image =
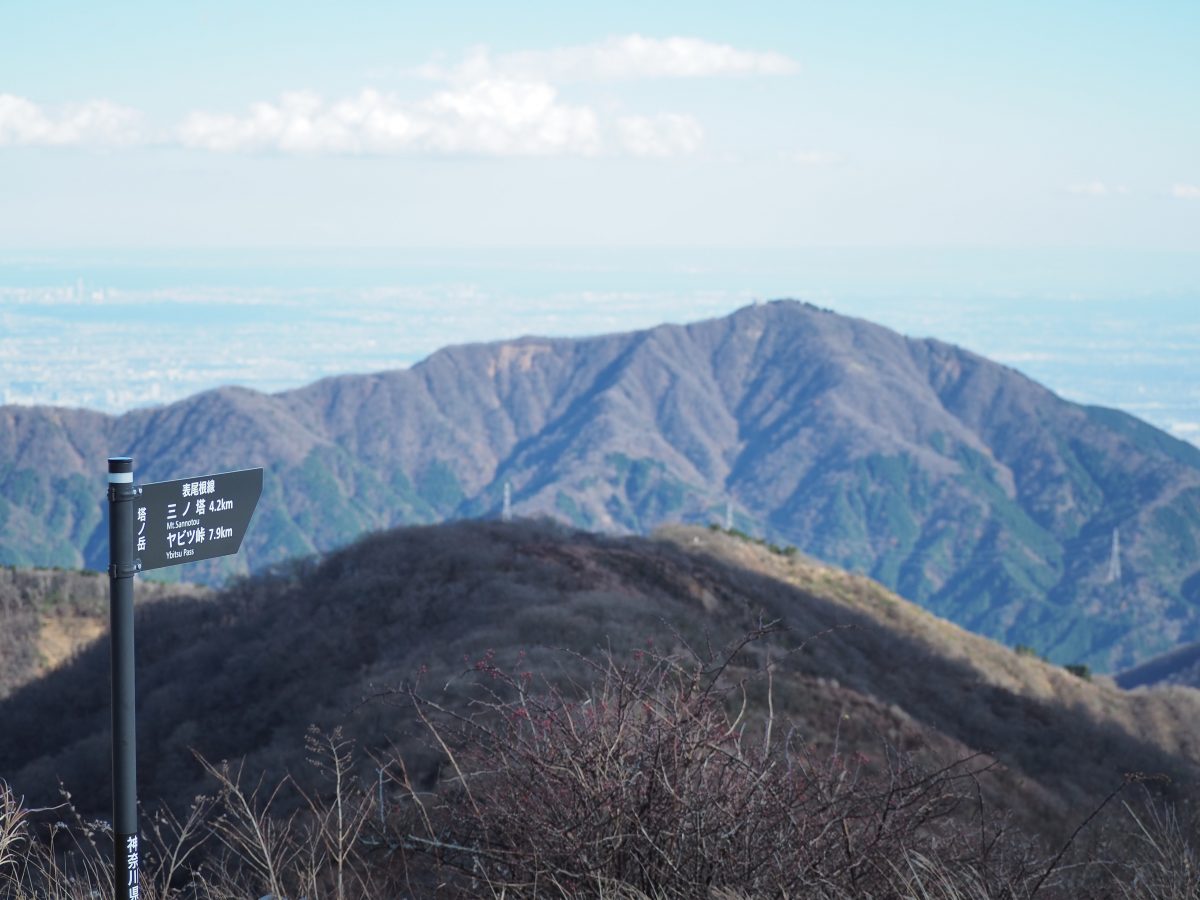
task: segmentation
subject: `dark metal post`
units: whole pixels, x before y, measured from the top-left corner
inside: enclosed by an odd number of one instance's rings
[[[139,896],[139,868],[136,781],[133,590],[133,577],[136,571],[134,559],[134,510],[133,459],[126,457],[112,457],[108,461],[109,550],[111,662],[114,877],[115,900],[136,900]]]

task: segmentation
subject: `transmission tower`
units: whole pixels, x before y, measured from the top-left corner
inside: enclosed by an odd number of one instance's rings
[[[502,520],[509,523],[512,519],[511,494],[511,481],[506,481],[504,487],[504,492],[502,514]]]
[[[1110,557],[1106,582],[1111,583],[1119,582],[1121,578],[1120,547],[1119,528],[1114,528],[1112,535],[1112,540]]]

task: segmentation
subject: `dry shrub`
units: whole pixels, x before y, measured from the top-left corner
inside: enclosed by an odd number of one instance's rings
[[[261,780],[244,784],[240,766],[205,764],[218,789],[179,817],[165,810],[143,818],[141,897],[147,900],[226,900],[230,898],[538,897],[640,900],[784,898],[954,900],[1113,897],[1200,898],[1200,859],[1193,829],[1160,803],[1125,804],[1124,839],[1050,852],[1010,829],[983,802],[987,764],[976,757],[933,768],[886,748],[875,759],[834,753],[818,756],[771,713],[772,669],[748,670],[761,629],[720,654],[635,652],[629,660],[568,658],[564,670],[591,670],[591,679],[536,683],[532,672],[502,669],[490,653],[470,664],[468,683],[442,693],[455,700],[436,702],[420,681],[402,692],[443,761],[440,777],[413,778],[399,753],[378,760],[379,780],[361,781],[351,739],[311,729],[305,748],[325,787],[304,791],[290,778],[268,788]],[[103,823],[83,821],[69,807],[31,811],[0,781],[0,900],[110,896],[111,835]],[[766,680],[766,719],[747,716],[749,679]]]
[[[1026,847],[1008,839],[1003,829],[981,824],[977,779],[986,766],[970,759],[931,771],[890,750],[875,761],[838,755],[818,758],[771,720],[753,727],[745,721],[744,683],[730,676],[746,641],[718,655],[679,657],[644,650],[622,665],[610,657],[594,665],[593,686],[569,694],[548,683],[535,692],[531,673],[498,668],[490,654],[473,663],[477,692],[466,714],[436,703],[414,686],[408,694],[448,761],[450,776],[439,791],[423,794],[401,779],[422,828],[402,840],[410,851],[429,856],[438,871],[443,892],[454,895],[593,897],[639,894],[660,899],[721,896],[834,897],[959,896],[1028,896],[1044,874]]]

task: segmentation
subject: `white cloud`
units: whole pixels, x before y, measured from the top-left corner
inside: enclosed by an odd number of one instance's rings
[[[275,151],[287,153],[382,154],[409,152],[497,155],[590,155],[600,151],[599,119],[590,108],[563,104],[549,84],[485,78],[461,89],[441,91],[420,102],[405,104],[379,91],[365,90],[356,96],[331,102],[311,92],[286,93],[278,103],[255,103],[246,116],[217,115],[199,112],[189,115],[178,129],[178,138],[185,146],[216,151]]]
[[[1130,193],[1128,187],[1121,185],[1111,186],[1101,181],[1093,181],[1089,182],[1074,184],[1067,187],[1067,191],[1074,194],[1093,196],[1126,195]]]
[[[25,98],[0,92],[0,146],[21,146],[126,145],[139,141],[140,112],[105,100],[96,100],[64,106],[56,115],[49,113],[37,104]]]
[[[297,91],[249,105],[242,113],[193,110],[168,131],[156,133],[156,141],[217,153],[252,152],[337,155],[435,154],[501,156],[585,156],[619,154],[647,157],[670,157],[697,152],[703,140],[703,128],[694,117],[673,112],[627,115],[615,107],[598,108],[562,99],[556,87],[562,81],[784,74],[797,70],[795,62],[778,53],[741,50],[725,44],[685,37],[649,38],[634,34],[586,45],[490,57],[486,49],[476,50],[452,70],[427,67],[425,73],[448,82],[424,98],[409,101],[372,89],[335,99],[310,91]],[[0,145],[132,145],[148,140],[140,127],[141,113],[103,100],[66,108],[52,115],[28,99],[0,93]],[[812,165],[835,160],[814,155],[800,161]]]
[[[780,75],[798,72],[798,65],[783,54],[740,50],[728,45],[688,37],[649,38],[634,34],[622,37],[614,37],[597,43],[548,51],[513,54],[500,58],[501,67],[540,72],[549,77],[567,80],[616,80],[644,78],[681,78],[738,75]]]
[[[493,155],[594,154],[600,150],[599,119],[590,108],[558,103],[555,88],[545,83],[485,78],[462,90],[440,92],[420,105],[418,114],[431,119],[431,148],[445,152],[483,153]]]
[[[313,92],[286,93],[277,103],[255,103],[243,117],[199,112],[190,114],[177,129],[177,138],[184,146],[218,152],[267,152],[351,155],[420,153],[501,156],[597,155],[611,152],[643,157],[671,157],[695,152],[701,145],[704,131],[694,117],[669,113],[650,116],[628,116],[605,122],[591,107],[562,103],[553,87],[545,82],[485,78],[469,84],[440,91],[423,100],[407,104],[372,89],[342,100],[328,101]]]
[[[1172,186],[1171,192],[1174,197],[1182,199],[1193,200],[1200,200],[1200,186],[1183,183],[1177,183]]]
[[[681,78],[750,75],[782,75],[796,73],[800,68],[795,61],[780,53],[741,50],[732,46],[689,37],[651,38],[632,33],[589,44],[539,51],[530,51],[499,55],[494,60],[486,48],[476,48],[458,66],[448,67],[434,64],[421,67],[417,73],[429,78],[457,81],[468,81],[495,74],[511,77],[571,81],[622,80],[652,78]]]
[[[648,157],[669,157],[693,153],[699,148],[703,137],[703,131],[699,123],[692,117],[678,114],[663,114],[652,117],[639,116],[625,117],[618,120],[616,124],[621,146],[625,151],[635,156]]]

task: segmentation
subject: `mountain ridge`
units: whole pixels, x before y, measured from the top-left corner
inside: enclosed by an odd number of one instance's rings
[[[998,763],[984,788],[1043,834],[1071,828],[1130,772],[1168,773],[1174,790],[1191,791],[1200,776],[1200,760],[1191,724],[1200,710],[1200,692],[1174,687],[1130,694],[962,631],[866,579],[723,532],[676,525],[649,538],[583,534],[547,520],[511,522],[460,522],[375,533],[321,560],[240,582],[219,594],[146,603],[137,613],[140,795],[150,806],[162,797],[184,806],[206,783],[192,750],[211,760],[243,760],[249,778],[302,777],[307,727],[340,727],[364,749],[398,746],[417,780],[436,773],[439,755],[412,735],[419,729],[400,699],[416,679],[438,704],[455,709],[470,699],[464,684],[481,657],[575,691],[596,674],[582,659],[611,653],[620,665],[647,649],[688,659],[689,648],[737,646],[743,636],[776,623],[730,658],[729,683],[746,689],[750,716],[762,716],[769,703],[761,672],[773,671],[772,711],[803,746],[818,754],[904,752],[944,762],[978,753]],[[0,699],[0,771],[33,802],[51,802],[61,777],[83,811],[100,813],[107,805],[108,648],[100,639],[48,674]]]
[[[262,464],[268,470],[263,499],[240,560],[197,565],[188,578],[203,579],[337,546],[376,527],[498,514],[507,482],[519,514],[557,516],[581,528],[644,533],[665,522],[713,522],[732,504],[735,525],[876,578],[944,616],[1008,643],[1026,643],[1060,662],[1087,662],[1100,669],[1122,668],[1182,641],[1200,639],[1200,598],[1183,589],[1199,570],[1189,549],[1200,544],[1200,452],[1122,413],[1070,403],[1010,368],[936,340],[905,337],[874,324],[792,301],[775,301],[705,321],[581,339],[531,337],[443,348],[410,369],[332,377],[276,395],[224,387],[170,405],[109,418],[58,410],[21,416],[0,408],[0,562],[98,565],[103,538],[88,478],[111,452],[135,456],[141,481]],[[45,443],[56,445],[43,454],[82,480],[19,468],[19,459]],[[1121,528],[1123,581],[1105,582],[1112,531]],[[22,497],[42,515],[62,519],[70,540],[13,506]]]

